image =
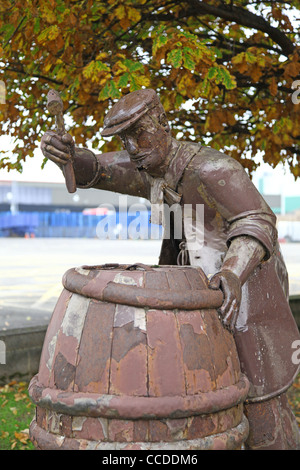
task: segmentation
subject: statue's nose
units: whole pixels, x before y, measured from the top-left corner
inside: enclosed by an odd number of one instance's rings
[[[133,155],[137,154],[139,149],[138,145],[135,139],[131,137],[127,137],[126,142],[126,148],[129,153]]]

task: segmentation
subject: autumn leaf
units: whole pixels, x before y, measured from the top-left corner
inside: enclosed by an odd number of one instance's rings
[[[15,432],[14,435],[17,441],[19,441],[23,444],[27,444],[28,438],[29,440],[29,435],[28,433],[20,432]]]
[[[163,26],[158,29],[159,30],[154,30],[152,34],[153,36],[152,52],[153,56],[155,56],[159,48],[160,48],[165,45],[168,41],[168,37],[167,36],[164,32],[164,28]]]
[[[52,25],[47,28],[41,33],[38,35],[37,40],[39,43],[43,44],[48,41],[56,39],[59,36],[60,32],[60,31],[57,25]]]
[[[195,61],[193,58],[193,50],[189,47],[184,47],[183,50],[183,61],[184,67],[190,70],[193,70],[195,67]]]
[[[139,21],[141,17],[141,16],[140,12],[134,8],[131,7],[124,4],[121,4],[116,8],[115,13],[117,17],[120,21],[120,24],[122,28],[127,29],[131,24]]]
[[[105,100],[109,99],[107,98],[117,99],[121,96],[116,84],[115,83],[114,81],[110,80],[111,81],[107,81],[105,85],[99,94],[98,98],[100,101]]]
[[[92,61],[85,67],[84,68],[82,72],[83,77],[84,77],[93,81],[97,82],[102,72],[110,72],[110,68],[104,63],[99,60],[94,60],[96,61]],[[104,74],[105,76],[108,74]]]
[[[180,49],[175,49],[168,53],[167,58],[168,63],[172,65],[174,68],[178,68],[181,66],[182,62],[182,50]]]
[[[287,162],[292,173],[298,177],[300,162],[300,136],[299,106],[292,102],[293,83],[300,75],[300,43],[299,30],[291,20],[298,10],[298,2],[255,2],[237,0],[222,2],[182,2],[122,0],[76,2],[72,0],[25,0],[14,2],[2,2],[0,22],[1,63],[0,78],[6,86],[6,102],[0,105],[1,134],[8,134],[15,143],[12,151],[1,148],[0,168],[22,170],[23,163],[33,154],[44,132],[52,126],[52,119],[46,111],[46,98],[48,90],[53,87],[61,94],[67,116],[75,125],[70,130],[78,145],[114,150],[119,148],[116,139],[104,144],[100,134],[104,118],[112,103],[128,92],[148,87],[156,90],[165,106],[174,137],[178,136],[199,141],[231,154],[250,172],[256,169],[255,156],[261,151],[264,161],[275,167],[280,162]],[[237,7],[247,24],[247,29],[234,15]],[[216,13],[211,12],[212,3]]]
[[[215,81],[216,84],[220,84],[224,85],[226,89],[230,90],[236,87],[236,81],[233,75],[231,75],[229,71],[223,66],[219,66],[215,65],[209,69],[206,77],[207,79]]]
[[[278,89],[278,85],[275,77],[272,77],[270,83],[269,87],[271,94],[271,95],[275,97],[277,95]]]

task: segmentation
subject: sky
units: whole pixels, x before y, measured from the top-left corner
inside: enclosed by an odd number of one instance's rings
[[[64,182],[64,178],[61,171],[55,164],[51,162],[47,162],[43,170],[42,171],[41,167],[43,160],[43,156],[40,151],[36,150],[34,157],[30,158],[24,163],[23,168],[22,174],[15,170],[8,171],[6,170],[0,170],[0,181],[18,181],[41,182],[60,183]]]

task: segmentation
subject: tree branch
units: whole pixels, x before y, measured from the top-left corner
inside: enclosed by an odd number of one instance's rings
[[[270,38],[281,47],[283,54],[287,56],[294,52],[295,47],[291,40],[280,30],[270,25],[270,23],[263,18],[243,8],[232,6],[226,6],[221,4],[217,6],[208,4],[204,1],[196,0],[191,0],[188,5],[193,7],[193,14],[208,14],[222,18],[225,20],[232,21],[243,26],[249,27],[263,32],[269,35]]]
[[[41,79],[58,85],[62,85],[64,83],[52,78],[39,74],[34,73],[30,76]],[[14,68],[13,66],[8,66],[4,69],[11,72],[20,73],[24,75],[28,75],[28,73],[22,69],[18,68]]]
[[[5,48],[9,43],[18,31],[20,28],[23,22],[26,18],[26,16],[23,16],[20,21],[18,25],[12,34],[7,40],[3,47]]]

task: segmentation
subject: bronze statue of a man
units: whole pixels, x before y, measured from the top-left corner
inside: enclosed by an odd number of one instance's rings
[[[103,137],[117,135],[122,139],[125,150],[97,155],[87,149],[76,148],[67,135],[61,137],[50,131],[43,136],[41,146],[44,155],[62,168],[68,160],[70,154],[75,155],[73,164],[77,187],[103,189],[146,198],[153,203],[192,205],[192,214],[189,220],[193,226],[198,206],[204,206],[203,245],[192,249],[184,226],[182,239],[176,239],[173,235],[171,218],[170,238],[164,238],[158,264],[188,264],[200,266],[210,279],[210,288],[223,290],[224,300],[220,313],[224,325],[234,333],[242,370],[250,380],[250,390],[245,409],[250,425],[250,433],[245,446],[250,449],[300,449],[299,429],[287,402],[286,392],[299,370],[299,365],[292,363],[293,342],[300,338],[298,329],[290,310],[288,300],[288,277],[277,239],[276,218],[239,163],[227,155],[193,142],[176,141],[172,136],[165,112],[155,91],[148,89],[129,93],[119,100],[109,111],[104,121]]]

